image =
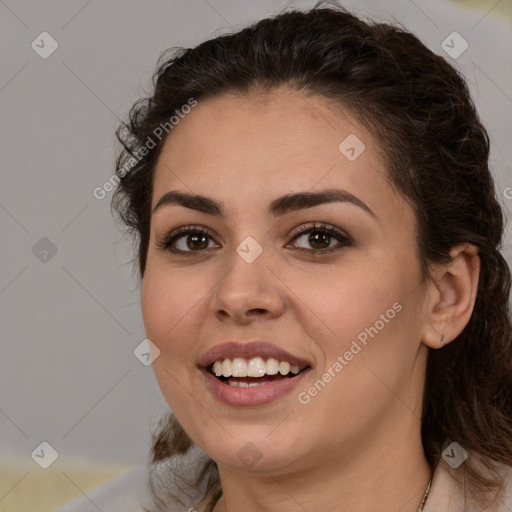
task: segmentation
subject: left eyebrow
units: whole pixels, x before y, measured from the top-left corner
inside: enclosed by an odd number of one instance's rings
[[[349,203],[361,208],[374,217],[375,213],[360,199],[347,191],[339,189],[328,189],[316,192],[306,192],[292,193],[281,196],[272,201],[267,209],[267,214],[275,217],[284,215],[290,212],[308,208],[327,203],[338,202]],[[169,191],[162,196],[157,203],[152,212],[153,214],[159,209],[165,205],[178,205],[212,215],[225,218],[225,209],[223,204],[210,197],[198,194],[192,194],[175,191]]]
[[[280,197],[271,202],[266,213],[273,215],[274,217],[283,215],[289,212],[312,207],[326,203],[339,202],[350,203],[361,208],[374,217],[375,215],[368,205],[360,199],[347,191],[339,189],[329,189],[316,192],[305,192],[289,194]]]

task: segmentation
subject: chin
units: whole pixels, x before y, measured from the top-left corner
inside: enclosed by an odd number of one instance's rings
[[[231,438],[226,434],[224,434],[224,443],[221,445],[217,442],[212,445],[210,450],[208,445],[201,447],[216,463],[240,471],[263,472],[274,472],[294,464],[301,457],[297,452],[297,443],[287,436],[288,442],[283,438],[270,440],[270,438],[265,439],[265,435],[260,432],[255,432],[253,436],[249,435],[245,436],[235,436]]]

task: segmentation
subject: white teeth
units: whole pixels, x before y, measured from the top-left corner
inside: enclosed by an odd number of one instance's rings
[[[296,375],[303,369],[297,365],[292,365],[288,362],[284,361],[279,361],[273,358],[269,358],[266,363],[262,357],[256,357],[247,361],[243,358],[239,358],[219,360],[215,361],[211,367],[212,373],[218,377],[251,377],[258,378],[267,375],[275,375],[279,373],[284,376],[291,372],[292,374]]]
[[[261,377],[265,375],[266,370],[266,366],[264,361],[261,357],[257,357],[250,360],[247,366],[247,376],[252,377]]]
[[[223,363],[220,361],[215,361],[214,365],[213,366],[213,370],[214,374],[218,377],[222,375],[223,375]]]
[[[275,359],[272,358],[268,359],[265,365],[265,370],[267,375],[274,375],[278,373],[279,369],[279,362]]]
[[[248,366],[245,360],[241,358],[235,358],[232,363],[232,376],[235,377],[246,377],[247,375],[247,366]]]
[[[247,384],[247,383],[240,382],[232,380],[230,380],[229,379],[228,384],[233,387],[252,387],[264,385],[269,383],[268,382],[258,383],[254,382],[250,383]],[[248,385],[246,386],[245,384],[246,384]]]
[[[282,375],[287,375],[290,371],[291,367],[290,363],[286,362],[280,362],[279,367],[279,373]]]
[[[232,362],[228,359],[227,359],[223,361],[222,366],[222,375],[225,377],[230,377],[232,374]]]

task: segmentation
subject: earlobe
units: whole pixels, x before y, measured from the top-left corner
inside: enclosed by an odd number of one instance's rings
[[[472,244],[465,244],[454,247],[450,252],[451,262],[444,264],[436,264],[432,269],[431,278],[428,284],[427,304],[426,312],[427,316],[422,338],[423,343],[432,348],[440,348],[457,338],[469,322],[474,308],[477,294],[480,271],[480,258],[478,254],[478,248]]]

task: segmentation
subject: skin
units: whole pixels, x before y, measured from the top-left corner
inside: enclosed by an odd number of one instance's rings
[[[454,247],[452,264],[432,266],[431,280],[422,280],[415,239],[415,218],[410,205],[390,187],[377,140],[348,114],[335,111],[323,97],[307,97],[283,87],[264,96],[253,93],[244,97],[225,95],[201,102],[175,127],[165,144],[155,169],[152,206],[169,190],[207,195],[225,204],[225,220],[178,205],[165,205],[152,215],[146,272],[142,283],[141,298],[146,335],[162,351],[152,364],[163,396],[192,440],[218,463],[223,494],[214,511],[349,511],[416,512],[431,475],[421,444],[420,419],[428,346],[436,349],[454,339],[468,322],[474,305],[480,260],[473,245]],[[202,353],[227,340],[266,340],[310,361],[313,368],[298,389],[266,406],[238,408],[218,402],[208,390],[196,365]],[[363,201],[375,215],[349,202],[327,203],[274,218],[265,213],[266,206],[279,195],[327,188],[344,189]],[[370,327],[397,302],[403,307],[306,406],[298,401],[297,394],[307,390],[348,350],[358,334]],[[156,243],[177,227],[199,225],[213,233],[206,250],[183,235],[174,245],[193,254],[189,257],[159,249]],[[351,235],[353,246],[343,246],[332,236],[311,245],[307,233],[295,238],[297,227],[317,222],[327,223]],[[337,147],[351,133],[365,143],[365,149],[355,161],[349,161]],[[249,265],[235,250],[250,235],[263,247],[263,253]],[[237,454],[250,441],[262,456],[251,468]],[[339,249],[321,255],[323,247]],[[298,248],[310,249],[310,254],[301,253]]]

